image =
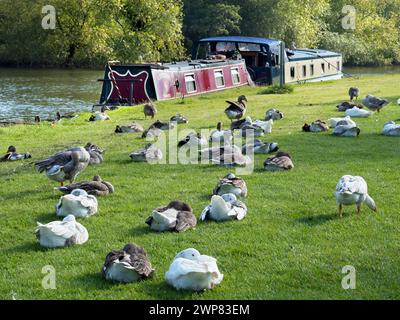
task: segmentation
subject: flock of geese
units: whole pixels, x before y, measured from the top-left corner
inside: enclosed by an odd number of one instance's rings
[[[90,181],[74,182],[78,175],[90,165],[102,164],[104,149],[89,142],[83,147],[74,147],[35,162],[36,169],[40,172],[45,172],[48,178],[62,184],[57,189],[64,194],[56,206],[56,215],[64,219],[44,224],[38,222],[35,233],[40,245],[51,248],[85,244],[89,237],[88,231],[76,218],[87,218],[97,213],[98,207],[97,197],[109,195],[115,191],[113,185],[97,175]],[[271,132],[273,123],[285,116],[277,109],[268,109],[264,120],[254,120],[246,115],[246,96],[240,96],[236,102],[229,101],[224,113],[231,121],[230,130],[224,130],[220,121],[208,140],[195,131],[178,143],[178,148],[191,147],[199,147],[199,158],[209,159],[213,163],[226,166],[245,165],[249,160],[248,153],[253,152],[260,155],[278,152],[264,161],[264,169],[268,171],[280,171],[294,168],[291,156],[286,152],[278,151],[279,147],[276,142],[264,142],[255,138]],[[223,275],[218,268],[216,259],[202,254],[194,248],[189,248],[176,254],[165,274],[165,282],[177,289],[199,291],[212,288],[221,283]],[[199,217],[201,221],[209,219],[214,221],[241,220],[247,216],[247,205],[241,200],[246,198],[248,193],[245,180],[230,173],[218,181],[210,201]],[[121,248],[107,253],[101,273],[108,280],[126,283],[133,282],[151,277],[155,271],[144,248],[130,243]],[[302,126],[305,132],[323,132],[333,128],[333,135],[355,137],[361,133],[352,117],[369,117],[374,111],[378,112],[388,104],[387,100],[368,95],[360,105],[353,101],[359,97],[359,88],[349,88],[350,101],[339,105],[338,110],[346,113],[346,117],[329,119],[329,126],[321,120]],[[197,219],[188,203],[177,201],[172,201],[167,204],[154,209],[145,221],[151,230],[159,232],[170,231],[183,232],[197,226]],[[377,205],[368,193],[367,183],[362,177],[345,175],[338,181],[335,192],[339,215],[342,216],[344,205],[355,205],[359,214],[363,202],[372,210],[377,211]],[[116,127],[115,133],[142,133],[142,137],[158,137],[163,130],[169,130],[178,124],[189,123],[182,114],[177,114],[165,122],[157,120],[146,130],[138,123]],[[141,149],[133,152],[128,156],[135,161],[150,161],[163,158],[162,151],[153,144],[148,144]],[[19,160],[32,157],[29,153],[19,154],[14,146],[10,146],[1,160]],[[254,138],[249,146],[245,144],[240,148],[231,143],[234,133]],[[385,124],[382,134],[400,136],[400,126],[391,121]],[[107,106],[91,116],[90,121],[102,121],[110,119],[107,113]],[[153,119],[158,112],[154,104],[144,104],[144,115]],[[219,143],[217,147],[207,148],[210,143]],[[64,185],[64,181],[69,181],[70,185]]]

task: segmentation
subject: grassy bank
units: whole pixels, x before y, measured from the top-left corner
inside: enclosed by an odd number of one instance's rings
[[[260,95],[261,88],[243,88],[195,98],[158,103],[158,119],[165,120],[177,112],[183,113],[191,122],[178,128],[213,128],[218,120],[229,123],[223,112],[226,100],[245,94],[248,99],[248,114],[255,118],[263,118],[267,108],[278,107],[285,115],[285,119],[275,122],[272,134],[265,136],[263,140],[278,142],[282,150],[292,154],[295,167],[291,172],[269,173],[262,170],[263,155],[257,155],[255,173],[244,177],[249,188],[248,215],[242,222],[199,223],[196,229],[183,233],[151,233],[144,221],[153,208],[175,199],[186,201],[192,206],[197,217],[208,203],[217,179],[225,175],[230,169],[208,165],[153,165],[131,162],[128,154],[146,143],[136,134],[114,135],[115,125],[138,121],[147,127],[152,121],[143,119],[142,108],[124,108],[110,112],[111,120],[101,123],[88,123],[89,114],[83,114],[77,119],[61,121],[55,128],[46,123],[36,126],[22,125],[0,128],[0,149],[4,150],[12,143],[22,152],[29,151],[34,158],[22,162],[0,163],[0,233],[2,258],[0,262],[0,299],[37,299],[277,299],[288,298],[333,299],[400,298],[399,268],[400,218],[399,213],[400,139],[380,136],[380,131],[386,121],[400,118],[400,107],[395,104],[400,95],[400,74],[296,86],[294,93],[287,95]],[[107,149],[103,165],[88,167],[77,179],[89,179],[98,174],[115,185],[116,193],[99,199],[99,213],[81,222],[89,230],[89,241],[81,246],[52,250],[40,248],[33,233],[37,221],[45,223],[56,219],[54,208],[61,194],[53,189],[56,184],[34,170],[32,162],[71,146],[84,145],[88,140]],[[335,106],[346,98],[349,86],[358,86],[365,95],[369,93],[390,99],[392,103],[370,118],[356,120],[362,132],[358,138],[337,138],[328,133],[314,134],[301,132],[301,126],[306,122],[338,116]],[[188,247],[194,247],[203,253],[216,257],[225,280],[214,290],[201,293],[177,292],[164,283],[163,278],[175,254]],[[121,248],[126,242],[134,242],[145,247],[156,270],[154,278],[148,281],[124,285],[105,282],[99,274],[106,254],[113,248]],[[355,216],[355,208],[349,206],[343,219],[337,217],[333,192],[338,179],[345,174],[362,175],[369,184],[369,191],[379,207],[377,215],[364,206],[361,216]],[[348,264],[357,269],[357,289],[345,291],[341,288],[342,268]],[[42,290],[42,268],[47,264],[56,268],[57,290]]]

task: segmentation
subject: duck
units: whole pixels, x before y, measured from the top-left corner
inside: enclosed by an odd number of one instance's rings
[[[61,183],[63,187],[64,181],[69,180],[71,184],[79,174],[86,169],[89,164],[91,157],[88,151],[83,147],[74,147],[61,152],[59,152],[50,157],[46,159],[35,162],[35,166],[37,170],[41,173],[45,171],[48,178],[56,181]]]
[[[245,217],[247,213],[247,209],[246,205],[242,202],[237,200],[237,196],[232,193],[226,193],[221,196],[219,195],[213,195],[211,199],[211,204],[206,207],[203,211],[200,218],[203,221],[207,219],[218,221],[223,221],[235,219],[240,221]]]
[[[155,270],[152,266],[145,249],[133,243],[128,243],[120,250],[113,250],[107,254],[102,270],[102,275],[106,280],[124,283],[130,283],[150,278],[154,274]]]
[[[146,103],[145,105],[144,103],[143,112],[146,120],[148,116],[152,118],[152,120],[157,113],[157,109],[155,105],[151,103]]]
[[[98,207],[98,203],[96,197],[88,194],[85,190],[79,189],[75,189],[69,194],[67,194],[61,197],[56,207],[56,216],[64,216],[73,215],[80,218],[86,218],[91,216],[97,213]]]
[[[358,117],[365,118],[370,116],[374,113],[373,112],[361,109],[357,107],[353,107],[352,109],[347,109],[345,112],[346,115],[352,117]]]
[[[31,158],[32,157],[30,153],[29,152],[25,153],[18,153],[16,147],[12,145],[10,146],[9,146],[5,155],[1,157],[0,156],[0,161],[14,161]]]
[[[350,99],[350,101],[353,101],[355,97],[357,101],[358,98],[360,93],[360,92],[359,88],[355,87],[350,87],[348,92]]]
[[[89,153],[90,157],[89,165],[95,165],[100,164],[102,163],[104,159],[103,156],[104,150],[99,146],[90,142],[88,142],[84,147],[87,151]]]
[[[73,215],[68,215],[61,221],[54,221],[47,224],[42,224],[37,221],[37,226],[35,230],[35,234],[41,246],[49,248],[63,247],[75,245],[80,245],[84,243],[88,240],[89,236],[87,229],[81,224],[77,222]]]
[[[225,166],[247,166],[252,164],[252,161],[250,157],[246,155],[243,155],[241,149],[234,145],[225,144],[227,145],[217,147],[207,148],[200,151],[199,156],[199,160],[204,161],[202,160],[207,160],[214,164]]]
[[[356,126],[356,123],[352,120],[350,116],[345,116],[347,117],[332,118],[328,119],[330,125],[328,126],[331,128],[335,128],[338,122],[342,122],[340,123],[350,125]]]
[[[376,212],[377,211],[377,207],[374,200],[369,196],[368,191],[368,187],[366,182],[362,176],[343,175],[339,180],[336,186],[335,196],[338,207],[338,212],[340,217],[342,217],[343,209],[343,205],[356,205],[357,213],[360,213],[361,209],[361,205],[364,203],[372,210]]]
[[[60,187],[56,188],[64,194],[70,194],[73,190],[78,189],[85,190],[89,195],[98,196],[104,196],[114,192],[114,186],[109,182],[101,180],[103,179],[99,175],[95,175],[91,181],[82,181],[65,186]]]
[[[170,118],[171,123],[172,122],[176,122],[178,124],[185,124],[189,122],[186,117],[179,113],[175,115]]]
[[[277,142],[264,142],[260,140],[256,139],[254,139],[254,141],[249,143],[243,144],[242,147],[242,153],[245,154],[268,154],[279,151],[279,146]]]
[[[284,116],[284,114],[277,109],[273,108],[272,108],[266,111],[266,113],[265,120],[267,121],[272,119],[274,121],[282,119]]]
[[[212,289],[223,281],[223,274],[221,274],[218,268],[216,259],[210,256],[205,255],[201,255],[199,251],[193,248],[188,248],[178,253],[174,258],[168,270],[165,274],[165,282],[178,290],[203,291],[207,289]]]
[[[358,127],[352,124],[349,124],[345,121],[339,121],[334,129],[333,134],[333,135],[337,136],[348,137],[358,137],[361,131]]]
[[[189,148],[202,146],[206,146],[208,144],[207,140],[199,133],[193,132],[189,134],[183,139],[178,142],[178,148],[185,147]]]
[[[163,156],[163,154],[162,150],[153,144],[149,143],[149,144],[145,145],[142,149],[132,152],[129,156],[133,161],[138,162],[153,162],[162,160]]]
[[[145,223],[149,225],[151,230],[159,232],[168,231],[172,231],[183,232],[196,226],[197,220],[193,213],[192,209],[187,203],[180,201],[172,201],[166,206],[162,206],[157,208],[153,210],[152,214],[146,219]]]
[[[364,106],[360,104],[356,103],[352,102],[354,101],[347,102],[349,101],[345,101],[338,105],[337,106],[338,111],[340,112],[344,112],[349,109],[351,109],[355,107],[360,108],[358,109],[363,109]]]
[[[164,132],[160,129],[153,126],[150,126],[148,129],[143,132],[142,137],[142,138],[153,139],[160,137],[163,133]]]
[[[139,123],[135,122],[132,122],[134,123],[124,126],[117,125],[115,131],[115,133],[134,133],[143,132],[144,130],[144,129]]]
[[[239,177],[237,177],[232,173],[230,173],[226,175],[226,176],[219,180],[216,186],[213,191],[213,195],[219,195],[221,196],[225,194],[229,193],[233,194],[238,197],[247,197],[247,191],[248,193],[247,186],[245,180]]]
[[[72,112],[70,112],[62,114],[61,113],[57,111],[57,113],[56,114],[58,119],[73,119],[79,117],[79,115]]]
[[[293,164],[291,156],[288,153],[279,151],[275,156],[274,156],[267,158],[264,162],[264,170],[271,171],[279,171],[290,170],[290,169],[294,168],[294,164]]]
[[[104,106],[102,106],[100,111],[96,111],[95,114],[90,116],[89,121],[101,121],[110,120],[110,118],[106,112],[111,109],[108,108],[110,107]]]
[[[306,123],[303,125],[302,130],[305,132],[325,132],[329,130],[329,129],[326,123],[320,120],[317,120],[313,122],[310,125]]]
[[[393,121],[392,121],[385,123],[385,124],[382,131],[382,135],[391,136],[400,136],[400,124],[397,124]]]
[[[229,101],[225,101],[230,105],[224,111],[228,118],[232,121],[234,120],[232,119],[238,119],[242,118],[245,114],[246,110],[246,106],[247,98],[243,95],[241,95],[236,102]]]
[[[150,127],[153,127],[162,130],[170,130],[174,128],[175,127],[173,122],[163,122],[159,120],[155,121]]]
[[[218,122],[217,125],[216,129],[215,129],[211,131],[209,141],[212,142],[218,142],[218,143],[222,142],[226,143],[231,141],[233,137],[232,135],[232,131],[230,130],[223,130],[223,126],[222,122]]]
[[[379,98],[372,95],[367,95],[362,101],[362,102],[369,110],[380,112],[381,109],[385,106],[389,104],[389,102],[388,100]]]

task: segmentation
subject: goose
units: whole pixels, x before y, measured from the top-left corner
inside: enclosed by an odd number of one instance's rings
[[[187,204],[183,202],[179,201],[172,201],[166,206],[159,207],[153,210],[152,214],[146,219],[145,223],[149,225],[151,230],[159,232],[168,231],[168,230],[172,231],[183,232],[187,230],[196,226],[197,220],[193,213],[192,208]]]
[[[212,142],[219,142],[217,143],[224,142],[230,142],[232,139],[233,138],[231,130],[223,130],[222,127],[223,126],[221,122],[218,122],[217,125],[216,130],[215,128],[212,132],[211,130],[209,141]]]
[[[245,217],[247,213],[247,209],[246,205],[242,202],[237,200],[237,197],[232,193],[228,193],[221,195],[213,195],[211,199],[211,204],[206,207],[203,211],[200,218],[203,221],[207,219],[218,221],[232,220],[233,219],[241,220]]]
[[[143,108],[143,112],[146,120],[148,116],[152,118],[152,120],[157,113],[157,111],[156,106],[150,103],[146,103]]]
[[[268,171],[280,171],[289,170],[295,167],[292,161],[291,157],[288,153],[284,152],[278,152],[275,156],[267,158],[264,163],[264,169]]]
[[[80,189],[74,189],[70,194],[62,195],[56,207],[56,216],[62,216],[73,215],[80,218],[86,218],[91,216],[97,213],[98,207],[98,203],[96,197],[92,195],[88,195],[87,191]]]
[[[59,187],[57,189],[65,194],[70,194],[73,190],[78,189],[85,190],[89,195],[98,196],[104,196],[114,192],[114,188],[112,184],[106,181],[103,181],[99,175],[95,175],[91,181],[82,181],[65,186]]]
[[[113,250],[107,254],[102,270],[103,277],[107,280],[125,283],[129,283],[147,279],[151,277],[155,270],[152,266],[146,252],[142,247],[129,243],[124,246],[122,250]]]
[[[351,87],[351,89],[350,87],[348,93],[350,97],[350,101],[353,101],[355,97],[357,101],[358,98],[360,93],[360,92],[359,88],[355,87]]]
[[[265,120],[267,121],[272,119],[274,121],[281,119],[284,117],[283,113],[278,110],[274,108],[272,108],[266,111],[266,113]]]
[[[89,164],[91,158],[89,152],[85,148],[81,147],[74,147],[61,152],[59,152],[52,156],[46,159],[35,162],[35,166],[40,173],[46,171],[47,178],[57,181],[61,183],[61,186],[63,186],[64,181],[69,180],[71,184],[75,179]]]
[[[247,98],[243,95],[241,95],[236,102],[229,101],[225,101],[230,105],[224,111],[227,116],[231,121],[234,119],[239,119],[243,117],[246,111],[246,106]]]
[[[223,274],[221,274],[218,268],[216,259],[206,255],[201,255],[199,251],[193,248],[189,248],[182,251],[176,255],[168,270],[165,274],[165,281],[176,289],[179,290],[183,290],[202,291],[208,289],[213,289],[215,286],[220,284],[223,279]]]
[[[219,195],[221,196],[228,193],[234,194],[235,196],[242,197],[247,197],[247,186],[243,178],[237,177],[232,173],[227,174],[224,178],[220,179],[213,191],[213,195]]]
[[[55,118],[50,118],[42,119],[39,115],[35,116],[35,122],[38,123],[43,122],[41,121],[49,122],[53,125],[57,124],[61,119],[61,116],[59,112],[56,112],[56,114]]]
[[[85,243],[88,239],[89,235],[87,230],[82,224],[78,223],[73,215],[68,215],[61,221],[54,221],[47,224],[42,224],[38,222],[35,231],[36,238],[38,239],[41,246],[49,248],[62,247]]]
[[[153,144],[148,143],[150,144],[145,145],[142,149],[132,152],[129,156],[133,161],[138,162],[152,162],[161,160],[163,158],[163,154],[160,148],[159,148]]]
[[[209,143],[207,141],[204,137],[202,137],[200,133],[197,133],[193,132],[189,134],[184,138],[184,139],[178,142],[178,148],[184,147],[184,146],[188,148],[196,147],[196,148],[200,146],[205,146]]]
[[[252,124],[253,122],[251,117],[249,116],[247,116],[243,119],[241,119],[231,122],[230,128],[232,131],[240,129],[246,124]]]
[[[89,121],[101,121],[110,120],[110,118],[107,114],[106,111],[110,109],[106,106],[102,106],[100,111],[96,111],[95,114],[90,116]]]
[[[245,154],[267,154],[275,152],[279,150],[279,146],[278,143],[274,142],[264,142],[257,139],[254,139],[254,141],[246,144],[243,144],[242,149],[242,153]]]
[[[266,121],[258,120],[256,120],[252,122],[252,125],[257,126],[261,128],[262,128],[265,133],[270,133],[272,132],[273,120],[274,119],[270,119]]]
[[[103,156],[104,150],[100,147],[97,145],[93,144],[90,142],[88,142],[84,147],[88,153],[89,153],[90,157],[89,165],[101,164],[102,163],[104,159]]]
[[[400,105],[400,97],[397,101],[397,104]]]
[[[124,126],[121,126],[117,125],[115,131],[115,133],[134,133],[143,132],[144,130],[144,129],[139,123],[135,122],[132,123],[132,124]]]
[[[328,127],[325,122],[324,122],[320,120],[317,120],[313,122],[312,121],[311,125],[307,124],[307,123],[303,125],[302,130],[305,132],[324,132],[329,130]]]
[[[400,124],[396,124],[394,121],[390,121],[390,122],[385,123],[384,128],[383,126],[382,134],[388,136],[400,136]]]
[[[349,109],[351,109],[355,107],[359,107],[357,108],[362,109],[364,106],[360,104],[355,103],[351,101],[350,102],[346,101],[344,102],[343,102],[339,105],[337,105],[337,108],[339,112],[343,112]]]
[[[150,126],[148,129],[143,132],[142,137],[142,138],[153,139],[160,137],[163,133],[163,131],[158,128],[154,127],[155,126]]]
[[[339,121],[334,129],[333,134],[333,135],[337,136],[348,137],[358,137],[361,131],[358,127],[353,125],[354,124],[349,124],[345,121]]]
[[[246,155],[243,155],[241,149],[234,145],[223,145],[225,146],[214,147],[201,150],[199,154],[199,160],[203,161],[204,160],[208,160],[215,164],[226,166],[245,166],[249,165],[253,162],[250,157]]]
[[[169,130],[174,128],[174,123],[172,122],[163,122],[159,120],[155,121],[150,127],[156,128],[162,130]]]
[[[362,102],[369,110],[380,112],[381,109],[385,106],[389,104],[389,101],[385,99],[382,99],[371,95],[367,95],[362,101]]]
[[[347,117],[337,118],[331,118],[328,120],[330,124],[329,127],[331,128],[335,128],[338,122],[342,122],[340,123],[350,125],[356,126],[356,123],[352,120],[350,116],[345,116]]]
[[[72,112],[70,112],[62,114],[61,113],[57,111],[56,116],[57,114],[57,118],[62,119],[73,119],[79,117],[79,115]]]
[[[373,112],[361,109],[358,108],[358,107],[354,107],[351,109],[349,109],[345,111],[345,113],[347,116],[354,117],[358,117],[365,118],[370,116],[374,113]]]
[[[343,205],[356,205],[357,209],[357,213],[360,213],[362,203],[364,203],[372,210],[376,212],[377,208],[375,202],[368,194],[368,189],[366,181],[362,177],[358,176],[345,175],[340,178],[338,183],[336,186],[336,190],[335,194],[338,207],[338,212],[341,218],[342,217]]]
[[[178,124],[185,124],[189,122],[186,117],[185,117],[179,113],[175,115],[170,118],[171,123],[172,122],[176,122]]]
[[[240,130],[239,128],[239,135],[246,138],[247,137],[249,137],[256,138],[264,135],[264,131],[261,127],[251,124],[244,124]]]
[[[0,156],[0,161],[14,161],[31,158],[32,157],[30,153],[18,153],[16,147],[11,145],[12,146],[9,146],[5,155],[1,157]]]

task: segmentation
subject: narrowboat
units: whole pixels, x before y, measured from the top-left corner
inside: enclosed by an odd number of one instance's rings
[[[231,36],[204,38],[194,43],[191,60],[178,62],[142,64],[128,64],[108,63],[105,68],[104,78],[99,80],[103,82],[99,105],[132,105],[154,100],[165,100],[177,98],[181,98],[253,84],[263,85],[280,84],[286,84],[339,79],[343,77],[342,68],[342,54],[320,49],[305,49],[285,48],[284,42],[279,40],[252,37]]]

